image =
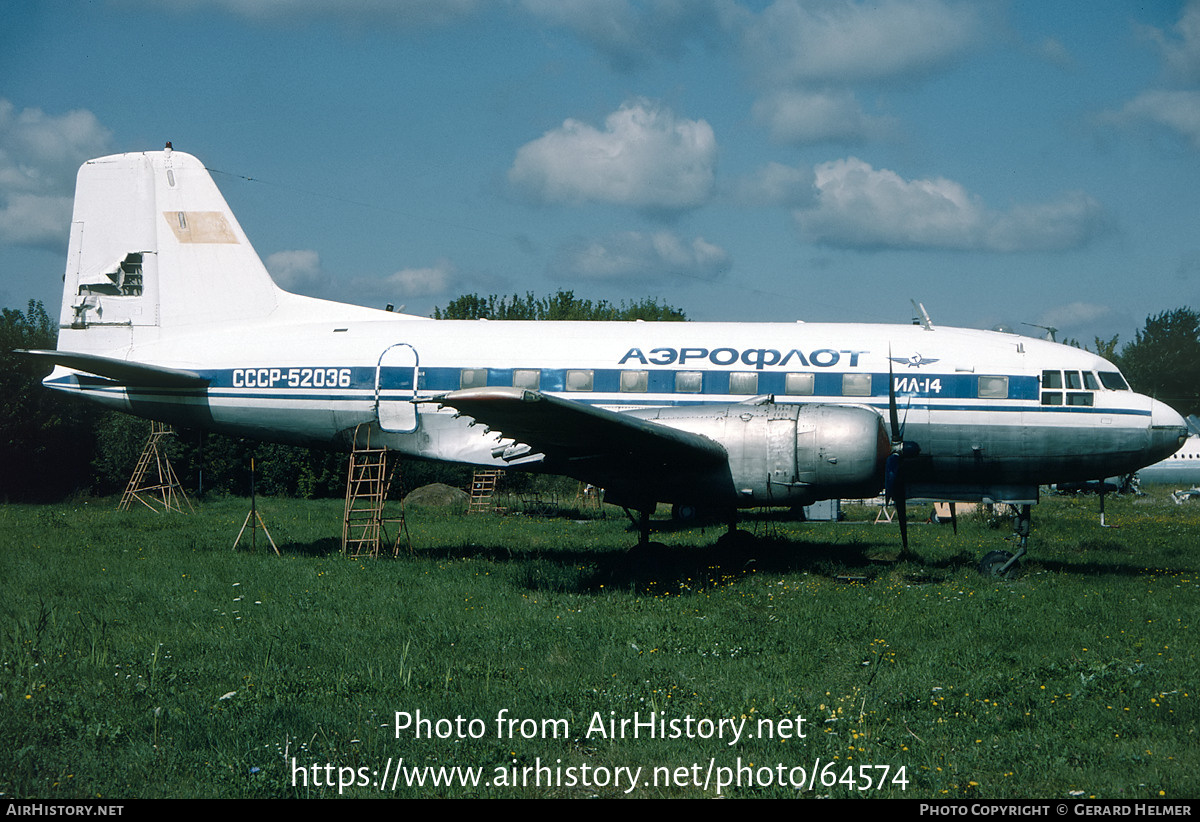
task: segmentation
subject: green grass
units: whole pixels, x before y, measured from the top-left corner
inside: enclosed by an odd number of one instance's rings
[[[1174,798],[1200,796],[1197,692],[1200,502],[1177,506],[1159,491],[1148,497],[1108,500],[1106,530],[1099,527],[1096,498],[1047,497],[1035,510],[1032,558],[1014,583],[983,580],[973,566],[987,550],[1012,547],[1008,525],[964,517],[957,538],[946,525],[910,527],[916,560],[899,562],[897,529],[870,524],[874,509],[849,508],[850,522],[800,524],[765,515],[742,524],[756,538],[731,548],[713,545],[723,528],[663,530],[645,556],[627,552],[635,538],[624,517],[455,516],[417,509],[407,515],[416,554],[399,559],[353,560],[339,555],[341,502],[264,500],[259,508],[283,554],[230,549],[249,506],[241,499],[206,503],[192,516],[115,511],[111,499],[62,506],[0,506],[0,794],[5,798],[338,796],[338,778],[355,782],[386,765],[481,768],[476,787],[346,787],[344,796],[622,796],[611,769],[642,767],[635,796],[716,796],[709,774],[743,775],[723,796],[1047,797]],[[681,722],[745,721],[743,738],[608,738],[587,730],[594,719],[633,719],[636,714]],[[558,784],[502,786],[497,777],[541,765],[561,774]],[[435,737],[395,728],[397,715],[419,713]],[[778,784],[783,775],[815,777],[812,791]],[[758,733],[787,719],[781,739]],[[500,712],[520,722],[497,734]]]

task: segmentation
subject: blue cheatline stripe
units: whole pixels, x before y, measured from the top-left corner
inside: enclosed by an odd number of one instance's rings
[[[422,367],[417,388],[423,392],[445,392],[461,389],[463,370],[486,370],[488,386],[513,386],[514,370],[533,371],[539,373],[538,389],[547,392],[566,392],[568,371],[582,371],[592,374],[592,391],[579,394],[676,394],[729,395],[731,373],[753,374],[757,385],[747,395],[772,394],[783,397],[832,397],[853,401],[867,401],[871,398],[886,398],[889,393],[889,374],[848,371],[829,372],[814,370],[804,372],[683,369],[620,369],[514,368],[464,369],[456,367]],[[319,366],[306,367],[282,366],[200,371],[214,389],[308,389],[329,387],[375,391],[376,368],[372,366]],[[895,373],[898,395],[938,399],[977,400],[980,377],[1005,375]],[[411,367],[384,367],[380,374],[380,388],[385,391],[413,391]],[[1038,400],[1039,382],[1037,376],[1008,375],[1008,400]],[[788,373],[813,375],[813,394],[788,394],[785,387]],[[869,393],[848,395],[843,393],[843,376],[860,373],[869,378]],[[646,373],[646,392],[621,391],[621,374],[632,371]],[[700,391],[676,391],[678,374],[700,374]]]
[[[912,395],[897,395],[906,409],[946,412],[1008,413],[1025,412],[1064,414],[1150,416],[1150,410],[1084,406],[1045,406],[1015,399],[968,403],[943,403],[935,401],[952,397],[921,398],[914,403]],[[711,383],[705,384],[705,390],[696,394],[681,392],[623,392],[601,389],[594,384],[593,392],[567,392],[547,386],[544,379],[540,389],[584,403],[611,406],[681,406],[710,404],[719,396],[720,402],[737,403],[742,396],[710,390]],[[352,377],[350,389],[302,392],[282,386],[272,389],[250,389],[214,386],[207,391],[208,398],[232,400],[281,400],[301,402],[361,402],[374,400],[373,376],[371,386],[356,385]],[[81,392],[120,393],[127,391],[131,396],[164,399],[195,397],[199,392],[187,389],[126,388],[113,382],[88,387],[80,386]],[[786,403],[853,403],[871,406],[885,415],[889,402],[881,402],[879,396],[793,395],[777,393],[777,400]],[[426,397],[458,388],[428,386],[422,381],[422,396]],[[412,389],[402,386],[387,386],[384,399],[406,399],[386,394]],[[66,377],[52,383],[64,387],[71,384],[73,377]],[[356,369],[373,373],[374,369]],[[768,389],[758,394],[771,394]],[[883,375],[885,391],[887,375]]]

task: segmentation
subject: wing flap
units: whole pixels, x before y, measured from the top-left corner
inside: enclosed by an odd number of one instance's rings
[[[575,474],[585,462],[601,472],[653,470],[656,466],[668,466],[677,471],[711,470],[727,463],[726,449],[712,439],[653,422],[527,389],[503,387],[461,389],[426,400],[450,407],[501,434],[544,454],[548,464],[575,466]]]

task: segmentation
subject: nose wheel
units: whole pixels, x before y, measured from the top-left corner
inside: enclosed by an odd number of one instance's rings
[[[997,579],[1011,580],[1017,577],[1019,570],[1019,562],[1028,551],[1028,542],[1031,526],[1031,505],[1025,504],[1020,507],[1016,520],[1016,532],[1019,539],[1019,548],[1016,554],[1001,550],[992,551],[985,555],[979,563],[978,568],[980,574],[986,577]]]
[[[1007,551],[998,550],[987,553],[980,561],[978,567],[979,573],[985,577],[1010,580],[1016,577],[1018,570],[1018,564],[1013,561],[1014,555]]]

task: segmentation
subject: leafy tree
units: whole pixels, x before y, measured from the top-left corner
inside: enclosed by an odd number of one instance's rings
[[[1119,335],[1115,335],[1108,339],[1103,339],[1099,337],[1094,337],[1094,352],[1105,359],[1115,364],[1119,359],[1119,355],[1117,350],[1118,338]]]
[[[91,465],[92,491],[102,495],[120,493],[125,489],[151,430],[151,422],[145,419],[118,412],[103,412],[93,424],[95,443]],[[177,471],[179,462],[167,439],[167,455]]]
[[[605,321],[623,320],[668,321],[682,321],[687,319],[682,310],[661,303],[655,298],[647,298],[631,303],[622,302],[619,307],[604,300],[596,302],[578,298],[570,291],[559,290],[556,294],[538,298],[528,291],[525,296],[499,297],[493,294],[485,298],[475,294],[462,295],[449,303],[445,309],[434,308],[434,319],[548,320]]]
[[[1135,334],[1135,338],[1121,349],[1119,363],[1131,386],[1139,392],[1151,395],[1167,403],[1184,415],[1200,412],[1200,314],[1186,307],[1147,318],[1145,328]]]
[[[50,365],[13,353],[14,349],[52,349],[56,346],[57,324],[38,301],[30,301],[25,312],[12,309],[0,310],[0,467],[0,499],[33,500],[56,499],[87,487],[94,444],[93,424],[104,412],[43,388],[39,383],[52,370]]]

